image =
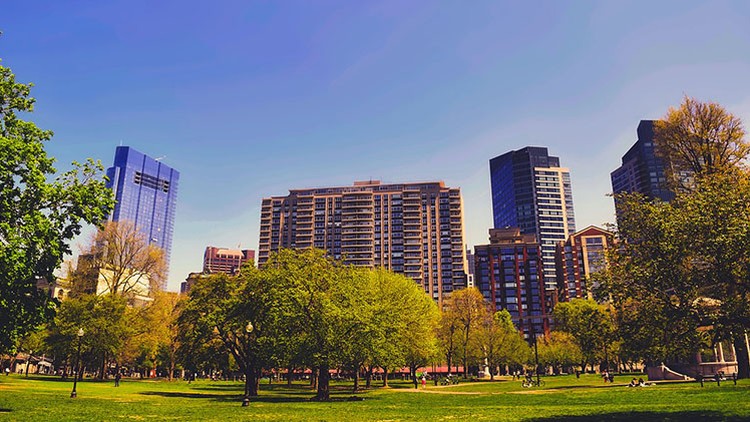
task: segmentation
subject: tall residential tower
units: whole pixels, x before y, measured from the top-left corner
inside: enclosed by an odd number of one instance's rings
[[[556,277],[555,250],[558,242],[566,240],[570,234],[575,233],[575,222],[569,169],[560,167],[559,157],[549,156],[547,148],[530,146],[516,151],[511,151],[490,160],[490,171],[494,225],[497,229],[515,227],[520,229],[521,234],[534,234],[541,248],[544,284],[546,289],[555,289],[557,284]]]
[[[171,250],[179,172],[164,164],[159,160],[150,157],[130,147],[120,146],[116,148],[113,166],[107,170],[107,187],[113,190],[116,202],[114,209],[110,217],[110,221],[130,221],[145,234],[149,243],[161,247],[165,252],[168,267]]]
[[[329,255],[354,265],[369,267],[380,266],[405,275],[416,281],[439,303],[453,291],[466,286],[466,262],[461,194],[459,188],[448,188],[441,182],[382,184],[378,181],[355,182],[353,186],[291,190],[289,195],[266,198],[262,200],[258,262],[261,267],[268,259],[270,252],[285,248],[317,248],[326,250]]]

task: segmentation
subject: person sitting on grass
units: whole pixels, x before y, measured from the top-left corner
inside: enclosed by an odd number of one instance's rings
[[[645,382],[644,382],[643,378],[639,378],[638,381],[638,386],[642,387],[646,386]]]
[[[639,386],[638,381],[637,382],[636,378],[632,378],[631,382],[628,385],[628,387],[635,387]]]

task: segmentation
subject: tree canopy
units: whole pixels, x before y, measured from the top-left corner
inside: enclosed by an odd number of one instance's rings
[[[113,205],[112,193],[105,187],[101,164],[89,159],[84,164],[73,163],[74,169],[58,175],[52,182],[47,179],[56,174],[54,159],[45,152],[44,143],[52,138],[52,132],[38,128],[33,122],[22,120],[18,113],[29,113],[33,111],[35,101],[30,95],[31,84],[18,83],[10,69],[0,65],[0,269],[0,351],[11,350],[19,338],[50,318],[54,311],[54,301],[49,298],[49,293],[38,289],[37,282],[41,279],[54,281],[53,273],[60,265],[64,256],[70,252],[70,241],[79,234],[84,224],[97,224],[105,219]]]

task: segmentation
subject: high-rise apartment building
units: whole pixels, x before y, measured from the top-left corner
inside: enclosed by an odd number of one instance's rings
[[[378,181],[355,182],[353,186],[290,190],[289,195],[266,198],[262,200],[258,262],[261,266],[268,260],[270,252],[285,248],[317,248],[326,250],[330,256],[358,266],[386,268],[414,279],[439,303],[454,290],[465,287],[466,279],[462,201],[459,189],[446,187],[443,182],[382,184]]]
[[[502,229],[490,229],[490,244],[475,246],[475,262],[474,279],[475,285],[481,292],[486,300],[493,305],[495,310],[507,309],[519,330],[528,338],[534,335],[548,334],[550,327],[549,312],[550,308],[546,302],[545,287],[541,257],[542,253],[540,246],[533,234],[521,234],[520,229],[514,227]]]
[[[612,188],[614,193],[627,192],[639,192],[650,198],[657,198],[668,202],[674,198],[673,192],[668,188],[664,170],[664,162],[655,154],[654,135],[654,120],[641,120],[637,128],[638,139],[622,158],[622,165],[611,173]]]
[[[557,243],[564,240],[575,231],[575,222],[569,169],[560,167],[559,157],[549,156],[547,148],[541,147],[527,147],[506,153],[490,160],[490,171],[494,224],[495,228],[518,227],[522,234],[534,234],[541,247],[544,284],[547,289],[555,289],[557,284],[556,279],[555,252]]]
[[[164,249],[168,265],[171,250],[179,172],[161,162],[127,146],[120,146],[116,148],[113,166],[107,170],[107,187],[113,190],[116,202],[114,209],[110,217],[110,221],[130,221],[145,234],[148,242]]]
[[[204,252],[203,273],[217,273],[222,272],[228,274],[236,274],[245,262],[253,262],[255,257],[255,251],[251,250],[231,249],[208,246]]]
[[[595,226],[590,226],[573,234],[565,241],[558,244],[557,255],[558,287],[561,300],[566,301],[576,298],[593,298],[592,291],[596,286],[592,284],[591,275],[603,269],[606,264],[605,251],[612,246],[614,241],[614,233]]]

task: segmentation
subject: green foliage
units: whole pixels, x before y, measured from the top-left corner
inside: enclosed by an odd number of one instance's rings
[[[606,306],[597,304],[594,300],[586,299],[574,299],[569,302],[558,303],[553,312],[553,316],[557,329],[570,334],[578,347],[581,358],[579,362],[593,364],[597,359],[597,355],[605,349],[609,344],[615,340],[613,323]]]
[[[81,296],[63,301],[50,329],[49,343],[58,356],[68,356],[68,362],[73,357],[79,340],[76,334],[81,327],[84,331],[81,349],[83,362],[88,362],[90,368],[97,368],[105,357],[115,357],[123,351],[127,340],[132,337],[136,326],[135,312],[132,308],[128,308],[126,300],[121,297],[109,295],[104,296],[88,295]]]
[[[477,361],[479,353],[476,349],[470,347],[481,323],[487,315],[489,306],[485,301],[480,291],[475,288],[468,288],[453,292],[446,302],[441,328],[444,350],[449,350],[457,342],[457,346],[454,350],[462,361],[464,369],[464,377],[468,377],[468,365]]]
[[[527,362],[532,357],[531,349],[513,323],[510,314],[506,309],[493,314],[487,313],[478,325],[477,330],[472,340],[472,348],[478,352],[481,360],[487,362],[492,380],[496,374],[498,367],[509,366],[518,366]]]
[[[741,121],[716,104],[699,102],[687,97],[679,109],[671,109],[663,121],[657,124],[655,135],[656,148],[671,168],[669,176],[676,194],[671,203],[651,201],[637,194],[616,194],[620,215],[618,221],[619,249],[610,251],[608,269],[603,275],[601,296],[613,300],[618,328],[624,339],[620,351],[632,357],[637,356],[648,361],[666,361],[670,359],[688,359],[702,348],[722,339],[732,339],[737,350],[740,377],[750,376],[750,368],[744,336],[750,325],[750,179],[745,163],[750,146],[745,139]]]
[[[538,339],[538,350],[539,360],[543,365],[552,367],[556,374],[566,367],[570,367],[579,363],[583,360],[583,355],[573,335],[569,333],[561,331],[552,331],[550,335]]]
[[[386,369],[402,367],[407,364],[427,362],[435,353],[434,329],[437,319],[437,308],[430,298],[410,279],[381,269],[371,270],[346,266],[325,256],[325,251],[311,249],[302,251],[282,250],[272,255],[261,270],[245,267],[239,276],[211,275],[198,280],[192,288],[178,318],[181,352],[186,368],[196,368],[206,357],[200,352],[210,350],[209,345],[220,341],[225,351],[231,354],[241,368],[253,381],[249,394],[257,395],[257,381],[263,369],[306,367],[320,369],[318,399],[328,399],[328,369],[341,367],[356,371],[365,366],[377,365]],[[249,334],[245,329],[249,321],[254,329]]]
[[[74,163],[74,169],[60,175],[50,183],[47,178],[55,174],[54,159],[46,155],[43,143],[51,139],[53,132],[40,129],[34,123],[20,119],[17,114],[33,112],[34,99],[29,96],[31,85],[17,83],[9,67],[0,66],[0,269],[0,351],[12,350],[17,340],[26,333],[34,329],[53,315],[55,305],[46,292],[37,289],[37,279],[54,280],[53,271],[61,264],[63,256],[70,252],[69,241],[79,234],[83,223],[100,223],[112,209],[113,200],[101,177],[102,165],[89,160],[82,164]]]

